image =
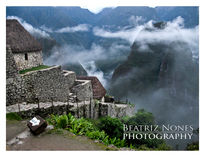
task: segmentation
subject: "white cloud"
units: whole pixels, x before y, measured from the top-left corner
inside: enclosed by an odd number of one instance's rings
[[[42,30],[34,27],[30,24],[23,20],[23,19],[16,16],[7,16],[7,19],[14,19],[18,20],[19,23],[30,33],[35,36],[39,37],[40,36],[41,37],[48,38],[51,36],[49,34]]]
[[[84,32],[89,31],[89,25],[85,24],[79,24],[79,25],[71,27],[67,26],[69,27],[66,27],[59,29],[54,32],[58,33],[67,33],[80,32]]]
[[[99,2],[99,0],[96,4],[92,3],[92,5],[81,5],[81,8],[87,9],[91,12],[95,14],[97,14],[101,12],[104,8],[114,8],[117,6],[110,6],[100,5]]]
[[[163,42],[167,42],[167,43],[175,41],[179,41],[187,43],[192,51],[193,52],[198,52],[198,45],[199,39],[198,26],[194,28],[184,28],[184,19],[180,17],[178,17],[171,22],[167,22],[166,27],[163,29],[158,29],[153,27],[153,21],[149,21],[149,22],[143,25],[139,25],[134,27],[135,28],[127,29],[123,29],[119,31],[113,32],[102,29],[97,27],[93,29],[93,31],[94,35],[99,36],[106,38],[119,38],[124,39],[130,42],[131,45],[134,41],[135,41],[139,42],[143,44],[150,43]],[[145,48],[147,47],[143,47],[141,48]]]
[[[107,31],[103,29],[97,27],[96,26],[93,30],[94,35],[106,38],[119,38],[124,39],[130,42],[131,43],[133,43],[137,35],[144,27],[140,26],[138,27],[136,27],[132,29],[125,30],[125,29],[118,31],[115,32]]]
[[[128,20],[130,24],[136,26],[140,24],[140,22],[144,22],[146,20],[141,16],[131,16]]]
[[[120,55],[119,50],[125,50],[129,48],[123,45],[111,44],[113,45],[109,47],[111,48],[106,49],[98,45],[94,44],[93,43],[90,49],[86,49],[77,45],[65,45],[61,47],[56,49],[56,48],[53,49],[50,57],[45,60],[45,63],[50,65],[53,64],[59,64],[63,65],[67,63],[78,63],[76,62],[84,63],[92,61],[100,60],[109,58],[114,57],[115,57],[118,55]]]
[[[100,81],[103,85],[105,88],[107,84],[107,80],[106,80],[103,72],[96,67],[95,61],[90,61],[88,62],[81,63],[81,64],[88,74],[88,76],[96,76]]]
[[[40,28],[45,31],[50,33],[54,33],[53,32],[52,28],[49,28],[44,25],[43,24]]]
[[[52,53],[52,55],[45,60],[44,59],[44,64],[49,65],[62,65],[73,64],[77,63],[78,64],[80,63],[84,68],[90,76],[97,76],[98,78],[103,84],[106,88],[106,81],[104,74],[101,70],[96,68],[96,64],[95,63],[100,60],[104,60],[105,61],[110,60],[114,60],[117,58],[122,57],[120,52],[124,51],[129,52],[129,46],[114,44],[111,45],[110,48],[106,49],[98,45],[94,44],[93,43],[90,49],[86,49],[82,47],[75,45],[65,45],[59,48],[53,48],[51,55]],[[111,69],[109,70],[113,70],[115,69]]]

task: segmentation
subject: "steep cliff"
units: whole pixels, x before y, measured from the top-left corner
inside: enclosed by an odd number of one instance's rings
[[[133,43],[130,54],[125,62],[119,66],[113,73],[110,91],[115,97],[123,99],[128,98],[135,102],[139,108],[145,108],[152,111],[161,122],[166,121],[175,122],[179,122],[181,118],[188,123],[193,122],[193,120],[196,125],[198,121],[196,114],[198,109],[198,87],[199,71],[198,62],[193,58],[191,50],[188,44],[182,41],[175,39],[177,40],[168,42],[164,41],[141,42],[137,41]],[[175,118],[173,115],[173,111],[175,111]],[[170,120],[165,120],[167,116]],[[185,118],[189,115],[189,118]]]

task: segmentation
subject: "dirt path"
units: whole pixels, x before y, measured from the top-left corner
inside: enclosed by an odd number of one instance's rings
[[[27,121],[21,121],[11,120],[7,120],[6,123],[6,139],[7,141],[12,139],[14,137],[22,132],[26,129],[27,129],[26,122]]]
[[[13,125],[9,125],[12,123],[8,122],[7,129],[7,150],[108,150],[110,149],[106,146],[100,143],[98,143],[84,136],[76,136],[71,133],[67,131],[63,131],[59,133],[58,132],[54,132],[48,131],[41,134],[37,136],[33,136],[33,135],[29,133],[28,129],[24,130],[23,134],[27,135],[25,139],[21,139],[20,142],[18,141],[12,144],[8,144],[9,139],[8,138],[12,139],[10,138],[16,137],[20,130],[26,129],[25,128],[25,122],[12,122]]]

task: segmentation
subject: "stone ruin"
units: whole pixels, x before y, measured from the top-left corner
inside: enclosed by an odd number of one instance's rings
[[[124,104],[107,103],[102,101],[106,91],[100,82],[96,77],[82,77],[77,78],[75,72],[61,69],[61,66],[52,66],[48,68],[29,72],[20,75],[19,70],[37,66],[43,64],[42,54],[42,50],[37,41],[16,21],[7,20],[7,36],[6,59],[6,113],[15,112],[26,118],[32,117],[38,114],[42,117],[46,117],[50,114],[62,114],[70,112],[78,118],[83,117],[95,119],[102,116],[120,117],[124,116],[131,115],[134,110],[130,105]],[[26,40],[22,39],[19,43],[16,36],[21,37],[24,33]],[[95,103],[95,99],[99,99],[99,103]],[[17,35],[21,32],[21,36]],[[26,57],[25,53],[28,53]]]

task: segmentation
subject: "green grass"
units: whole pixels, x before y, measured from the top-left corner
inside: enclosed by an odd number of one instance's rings
[[[19,121],[23,119],[16,113],[7,113],[6,115],[6,119],[9,120],[18,120]]]
[[[23,70],[19,71],[20,74],[24,74],[28,72],[35,71],[48,68],[51,66],[43,65],[38,65],[40,66],[30,68],[28,69]]]

